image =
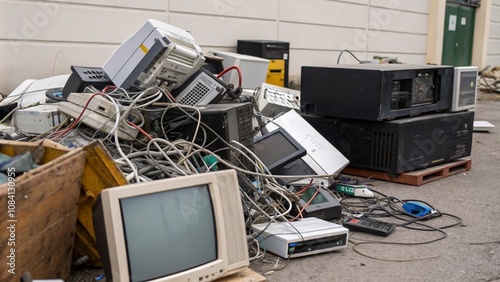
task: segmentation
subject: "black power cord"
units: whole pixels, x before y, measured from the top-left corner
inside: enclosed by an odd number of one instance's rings
[[[339,55],[337,59],[337,64],[339,64],[340,60],[341,57],[344,52],[347,52],[348,53],[361,64],[362,63],[351,51],[347,50],[342,50]]]

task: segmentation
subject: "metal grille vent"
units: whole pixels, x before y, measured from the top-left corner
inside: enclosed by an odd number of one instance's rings
[[[205,85],[204,83],[200,82],[198,82],[193,88],[180,99],[179,98],[178,102],[185,105],[195,106],[210,92],[210,88]]]
[[[373,135],[372,150],[372,157],[371,155],[372,166],[380,169],[389,170],[391,167],[391,160],[393,156],[394,137],[393,133],[375,131]]]

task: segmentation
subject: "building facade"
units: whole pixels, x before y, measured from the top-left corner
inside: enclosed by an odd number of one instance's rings
[[[215,50],[236,52],[237,39],[262,39],[286,41],[290,43],[290,53],[289,68],[290,80],[299,80],[301,65],[335,65],[341,51],[347,49],[361,60],[372,60],[374,56],[392,57],[403,63],[423,64],[428,63],[440,63],[442,43],[442,34],[436,29],[442,29],[443,5],[446,0],[341,0],[172,0],[135,1],[131,0],[76,0],[42,1],[24,0],[20,1],[0,0],[0,92],[9,93],[25,79],[38,79],[60,74],[70,73],[70,65],[91,66],[102,66],[117,46],[129,37],[149,19],[153,18],[190,31],[204,52]],[[476,13],[484,13],[488,17],[480,32],[481,50],[475,47],[472,64],[480,66],[500,64],[500,0],[484,0]],[[340,63],[353,63],[357,62],[345,52],[340,59]]]

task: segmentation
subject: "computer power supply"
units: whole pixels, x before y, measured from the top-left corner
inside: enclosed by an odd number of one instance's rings
[[[191,106],[205,105],[218,102],[227,92],[229,88],[227,84],[226,84],[211,73],[206,68],[202,68],[194,74],[180,87],[172,91],[172,93],[178,103]]]
[[[18,110],[14,113],[14,117],[11,122],[21,131],[35,134],[39,134],[44,133],[48,131],[58,125],[65,120],[66,116],[62,113],[58,111],[58,105],[40,105],[32,107]]]

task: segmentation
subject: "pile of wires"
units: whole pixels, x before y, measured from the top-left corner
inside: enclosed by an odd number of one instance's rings
[[[164,89],[153,87],[137,92],[131,92],[120,88],[106,87],[101,91],[87,87],[88,98],[79,115],[69,119],[49,131],[30,139],[34,141],[46,138],[70,147],[79,147],[95,139],[100,139],[108,150],[114,161],[123,173],[129,183],[136,183],[190,175],[223,169],[236,169],[240,182],[241,196],[244,207],[248,227],[255,223],[294,220],[297,215],[291,215],[292,210],[297,210],[298,195],[278,183],[275,177],[252,151],[238,141],[226,141],[211,128],[203,123],[199,107],[190,106],[177,103],[170,93]],[[90,104],[97,97],[105,98],[115,108],[111,117],[98,128],[87,125],[85,120],[92,111]],[[127,136],[123,139],[123,128],[133,128],[137,130],[137,136]],[[231,158],[220,156],[224,153]],[[218,146],[211,146],[218,141]],[[103,127],[109,123],[108,129]],[[284,178],[293,176],[280,176]]]

